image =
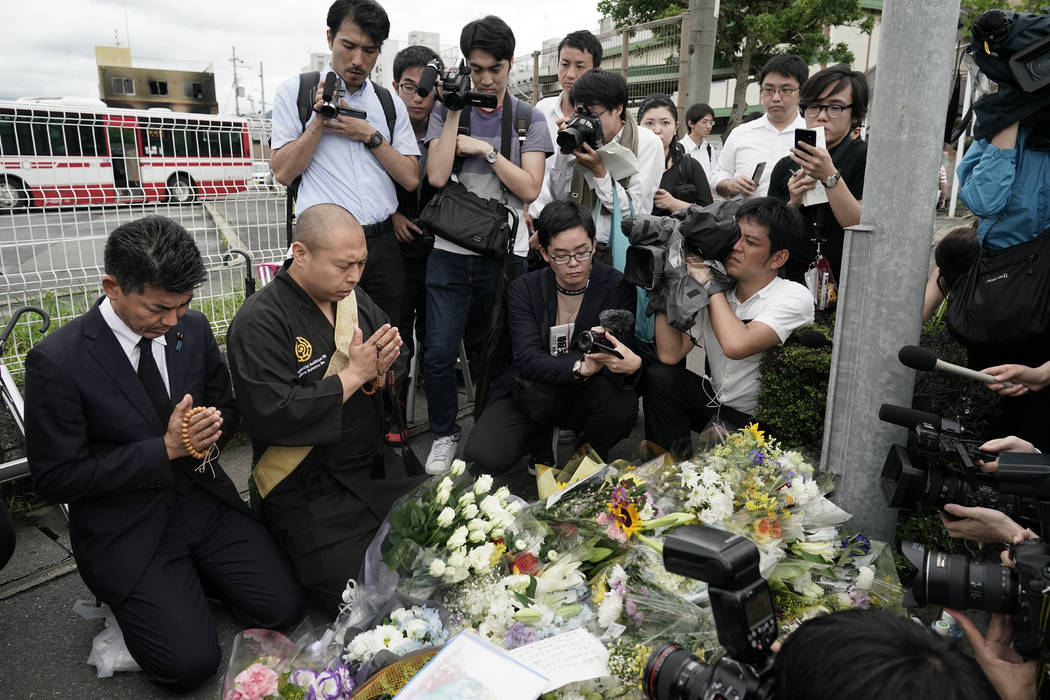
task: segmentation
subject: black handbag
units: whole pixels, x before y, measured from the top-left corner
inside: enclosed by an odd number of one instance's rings
[[[451,179],[431,198],[418,217],[419,225],[427,232],[461,246],[475,253],[499,257],[512,250],[519,223],[518,213],[497,199],[485,198],[471,192],[457,180]],[[504,97],[500,151],[505,158],[510,158],[513,114],[509,90]],[[527,131],[529,117],[518,101],[518,138],[523,142]],[[458,133],[470,135],[470,107],[466,106],[461,114]],[[458,174],[462,166],[462,158],[456,157],[452,174]],[[501,183],[501,191],[506,195],[506,189]]]
[[[956,282],[949,295],[946,320],[950,333],[965,346],[1010,344],[1050,339],[1050,229],[1033,239],[999,250],[988,252],[982,250],[970,271]]]

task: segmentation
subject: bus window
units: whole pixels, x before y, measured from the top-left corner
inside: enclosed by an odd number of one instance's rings
[[[47,124],[49,146],[53,156],[59,156],[72,155],[67,152],[63,126],[60,124]]]

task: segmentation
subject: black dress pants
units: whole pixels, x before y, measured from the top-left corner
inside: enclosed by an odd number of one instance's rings
[[[206,594],[218,596],[245,627],[282,628],[297,622],[303,611],[303,595],[288,563],[260,521],[248,513],[221,501],[197,487],[177,495],[168,524],[151,562],[126,598],[112,608],[130,652],[152,682],[179,693],[194,689],[215,673],[221,660],[221,651]]]
[[[494,474],[505,473],[532,448],[537,435],[548,434],[551,426],[582,431],[581,444],[588,443],[604,460],[613,446],[629,434],[637,419],[638,397],[634,391],[621,388],[615,379],[602,373],[583,384],[566,385],[566,397],[562,407],[545,422],[534,422],[513,397],[507,397],[493,402],[484,409],[470,434],[464,453],[466,461],[475,463],[471,470]]]
[[[716,393],[709,380],[690,371],[683,366],[654,363],[646,367],[644,379],[643,400],[646,439],[665,449],[677,458],[684,458],[692,455],[690,430],[703,431],[711,419],[716,416],[735,430],[751,422],[751,416],[728,406],[721,405],[715,400]]]
[[[392,324],[399,320],[404,279],[404,274],[400,248],[393,230],[391,219],[365,227],[368,259],[360,280],[359,285],[385,313]]]

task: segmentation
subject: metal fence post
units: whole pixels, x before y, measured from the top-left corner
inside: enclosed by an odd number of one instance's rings
[[[532,99],[531,102],[534,107],[540,98],[539,71],[539,65],[540,51],[537,50],[532,52],[533,64]]]
[[[628,79],[629,57],[629,34],[626,29],[621,32],[621,74],[625,81]]]
[[[854,515],[853,523],[871,537],[892,541],[896,514],[884,504],[880,486],[880,471],[890,444],[904,439],[904,429],[877,420],[878,407],[882,402],[910,406],[915,374],[897,361],[899,347],[917,342],[934,219],[935,185],[940,160],[943,125],[937,116],[946,113],[960,2],[917,3],[906,0],[887,0],[884,6],[866,174],[861,224],[846,233],[821,465],[842,476],[833,500]]]

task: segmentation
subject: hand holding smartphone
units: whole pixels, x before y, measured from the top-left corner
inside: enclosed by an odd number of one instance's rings
[[[767,162],[761,162],[757,164],[753,174],[751,178],[754,183],[757,186],[764,171]]]
[[[815,130],[811,129],[795,129],[794,138],[795,147],[798,148],[800,143],[805,143],[816,148],[817,144],[817,134]]]

